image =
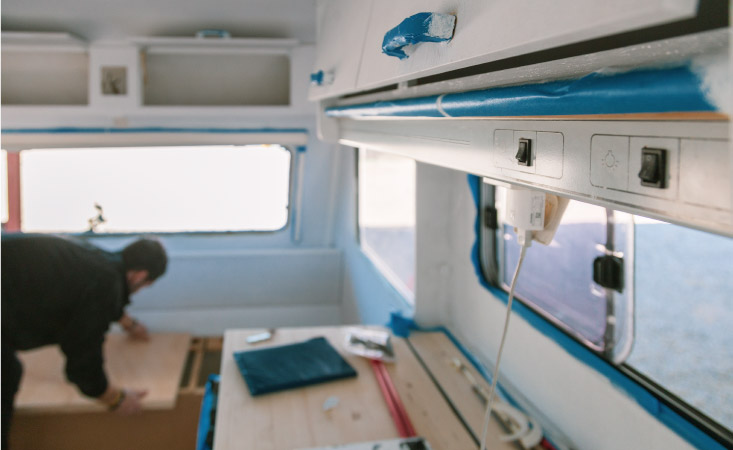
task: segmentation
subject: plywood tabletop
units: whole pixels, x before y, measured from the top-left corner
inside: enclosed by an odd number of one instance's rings
[[[134,389],[147,389],[149,393],[143,402],[144,409],[168,409],[174,407],[180,380],[190,343],[190,335],[175,333],[163,334],[152,334],[150,341],[135,341],[120,333],[110,333],[104,343],[105,365],[110,383],[116,386]],[[19,414],[32,413],[107,411],[105,407],[99,403],[82,395],[75,386],[66,380],[64,371],[65,359],[58,346],[49,346],[37,350],[19,353],[19,357],[23,364],[23,376],[19,392],[16,398],[16,410]]]
[[[247,449],[252,450],[287,450],[395,438],[399,437],[368,360],[343,351],[347,327],[279,328],[271,341],[252,345],[246,343],[246,337],[265,330],[230,330],[225,333],[222,360],[214,446],[215,450]],[[233,352],[304,341],[315,336],[324,336],[358,373],[356,378],[342,380],[255,397],[251,396],[232,356]],[[396,364],[387,364],[387,368],[418,434],[426,438],[434,450],[453,450],[476,449],[476,445],[402,338],[394,338],[393,343],[397,357]],[[323,403],[332,396],[338,397],[338,405],[329,411],[324,411]]]

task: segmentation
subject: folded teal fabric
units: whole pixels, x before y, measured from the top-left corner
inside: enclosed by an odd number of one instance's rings
[[[250,392],[253,396],[357,376],[357,372],[340,355],[329,343],[324,337],[317,337],[304,342],[256,350],[237,352],[233,354],[234,358]]]

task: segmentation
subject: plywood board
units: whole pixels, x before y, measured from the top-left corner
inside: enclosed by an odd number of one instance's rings
[[[138,341],[129,339],[126,335],[119,333],[111,333],[107,337],[104,347],[105,365],[110,383],[116,386],[133,389],[145,389],[149,391],[143,402],[144,409],[169,409],[174,407],[185,360],[190,344],[190,336],[186,334],[152,334],[150,341]],[[19,353],[24,372],[19,392],[16,398],[16,413],[83,412],[106,411],[106,407],[98,402],[82,395],[75,386],[66,380],[64,370],[65,358],[57,346],[49,346],[37,350]]]
[[[115,414],[102,414],[95,412],[83,412],[72,414],[21,414],[13,417],[13,423],[10,429],[10,448],[14,450],[78,450],[83,449],[106,450],[154,449],[165,450],[194,450],[196,441],[198,419],[203,395],[190,393],[179,395],[174,410],[145,410],[140,414],[129,416],[122,416]]]
[[[458,359],[476,382],[482,387],[484,392],[489,393],[490,385],[443,332],[414,332],[410,334],[409,340],[416,352],[423,361],[465,422],[469,425],[475,436],[481,438],[485,413],[485,405],[473,389],[468,377],[458,370],[452,363],[453,359]],[[515,444],[500,442],[499,437],[506,433],[497,420],[493,417],[489,425],[487,439],[487,449],[516,449]]]
[[[341,327],[277,329],[271,341],[254,345],[246,344],[246,337],[265,330],[229,330],[225,334],[221,368],[221,381],[215,433],[215,450],[226,450],[246,448],[250,450],[281,450],[343,444],[399,437],[369,363],[366,359],[346,353],[343,349],[345,330]],[[232,356],[232,352],[303,341],[316,336],[325,336],[358,373],[358,377],[256,397],[251,396]],[[398,363],[388,366],[389,372],[417,432],[428,440],[435,450],[475,449],[476,445],[412,353],[404,340],[397,338],[393,341]],[[338,405],[327,413],[323,409],[324,402],[331,396],[339,397]]]

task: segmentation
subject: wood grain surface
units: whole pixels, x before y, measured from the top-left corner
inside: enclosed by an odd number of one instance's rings
[[[147,389],[149,392],[143,403],[145,409],[169,409],[174,407],[184,364],[190,343],[190,336],[186,334],[152,334],[150,341],[135,341],[120,333],[110,333],[104,343],[105,365],[109,380],[113,385],[134,389]],[[23,376],[19,392],[16,398],[16,410],[18,414],[38,413],[81,412],[107,411],[105,406],[81,394],[75,386],[66,380],[64,370],[65,358],[57,346],[51,346],[19,354],[23,367]]]
[[[344,351],[345,327],[279,328],[271,341],[253,345],[247,344],[245,337],[265,330],[230,330],[225,333],[221,369],[221,378],[214,445],[215,450],[247,449],[252,450],[287,450],[395,438],[399,437],[368,361],[358,356],[348,354]],[[358,373],[356,378],[342,380],[255,397],[251,396],[232,356],[232,352],[303,341],[316,336],[325,336]],[[416,430],[418,434],[426,438],[434,450],[459,450],[476,449],[476,445],[402,338],[394,338],[393,343],[397,358],[397,363],[387,365],[388,370]],[[323,403],[332,395],[338,397],[338,405],[330,411],[323,411]]]

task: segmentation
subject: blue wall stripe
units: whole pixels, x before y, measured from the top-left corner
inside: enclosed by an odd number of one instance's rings
[[[155,127],[125,128],[107,128],[60,127],[56,128],[30,128],[2,129],[3,134],[47,133],[56,134],[91,133],[181,133],[208,133],[231,134],[278,133],[300,133],[307,134],[309,130],[298,128],[261,128],[257,129],[243,128],[177,128]]]
[[[668,69],[642,70],[617,74],[594,73],[578,79],[489,89],[442,95],[440,106],[449,117],[550,116],[571,115],[717,111],[716,107],[707,100],[699,77],[686,66]],[[402,116],[411,117],[442,117],[438,102],[439,95],[426,97],[326,108],[326,115],[333,117]]]
[[[628,377],[612,364],[566,334],[521,302],[513,302],[512,311],[521,317],[544,335],[555,342],[568,353],[576,359],[592,368],[636,401],[642,408],[695,447],[706,450],[722,450],[726,448],[708,434],[687,420],[661,401],[653,394],[645,388]],[[468,175],[468,181],[477,211],[474,229],[476,234],[475,242],[471,252],[471,259],[476,273],[481,284],[502,302],[508,303],[508,294],[504,291],[489,284],[483,275],[479,260],[479,235],[480,231],[479,202],[479,191],[482,181],[480,177],[473,175]]]

